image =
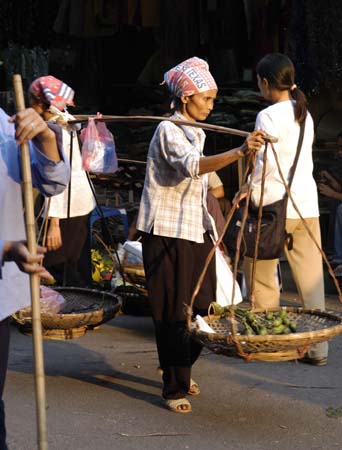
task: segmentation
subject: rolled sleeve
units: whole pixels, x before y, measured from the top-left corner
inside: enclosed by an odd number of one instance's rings
[[[41,190],[42,194],[48,197],[61,193],[65,189],[69,182],[70,178],[70,166],[64,154],[62,142],[62,133],[60,127],[49,124],[50,128],[55,132],[57,141],[57,147],[62,161],[57,162],[53,161],[40,151],[40,147],[37,140],[32,141],[30,146],[31,160],[32,182],[33,186],[38,188]]]
[[[165,122],[161,127],[159,136],[161,153],[165,160],[177,171],[181,173],[186,177],[197,178],[199,177],[199,166],[200,154],[195,146],[187,140],[181,128],[169,122]]]

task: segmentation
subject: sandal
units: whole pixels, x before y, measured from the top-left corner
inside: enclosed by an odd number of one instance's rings
[[[191,379],[190,382],[190,387],[188,391],[188,394],[194,396],[196,396],[200,394],[200,389],[198,384],[195,380]]]
[[[200,390],[199,386],[197,382],[191,378],[190,381],[190,387],[188,391],[188,395],[195,396],[199,395],[200,394]],[[163,374],[163,371],[159,365],[157,368],[157,372],[161,375]]]
[[[162,399],[164,406],[171,411],[177,413],[187,413],[192,412],[192,408],[190,402],[185,398],[182,398],[178,399]]]

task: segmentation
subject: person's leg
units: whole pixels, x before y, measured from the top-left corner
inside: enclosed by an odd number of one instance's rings
[[[272,260],[257,260],[256,263],[254,290],[254,308],[274,308],[279,307],[280,294],[278,280],[276,276],[275,277],[278,259]],[[243,263],[243,269],[246,283],[248,298],[250,299],[252,288],[253,259],[251,258],[245,257]]]
[[[292,251],[284,250],[287,257],[296,286],[304,307],[308,309],[325,309],[325,302],[324,281],[322,256],[309,234],[304,224],[301,219],[287,219],[286,224],[286,228],[288,232],[293,234],[293,247]],[[327,357],[328,351],[328,343],[324,342],[312,346],[308,353],[310,358],[319,359]],[[319,246],[321,246],[321,240],[319,218],[308,218],[304,220]]]
[[[90,213],[84,219],[83,225],[84,227],[84,234],[83,232],[84,241],[80,255],[78,261],[78,269],[80,276],[81,283],[86,286],[91,287],[93,283],[92,276],[91,250],[91,241],[90,218]]]
[[[62,237],[62,246],[56,250],[50,250],[45,254],[44,259],[44,265],[54,278],[58,286],[63,286],[64,282],[65,263],[67,258],[66,250],[67,246],[64,245],[63,238],[63,231],[64,223],[66,219],[60,219],[60,226]]]
[[[158,352],[160,365],[163,372],[163,380],[164,384],[162,394],[163,398],[168,399],[175,399],[184,398],[187,394],[190,388],[191,368],[191,342],[186,331],[186,325],[184,321],[176,323],[167,323],[159,321],[155,323],[155,333]]]
[[[0,321],[0,450],[7,450],[6,439],[5,414],[3,398],[3,394],[8,363],[9,343],[10,332],[9,323],[9,317],[7,319]]]
[[[337,206],[335,217],[334,228],[334,261],[342,263],[342,203]]]
[[[191,373],[192,367],[200,355],[203,346],[191,338],[188,334],[186,320],[171,325],[171,333],[168,339],[169,342],[173,339],[175,343],[173,352],[170,348],[169,354],[175,355],[176,359],[169,367],[169,376],[167,376],[168,368],[166,371],[164,392],[165,398],[178,398],[176,397],[170,397],[171,393],[179,390],[179,387],[186,387],[185,393],[188,394],[191,386]],[[177,274],[176,285],[181,291],[188,292],[186,300],[182,302],[182,308],[181,315],[186,319],[184,306],[190,302],[191,296],[196,286],[208,255],[213,246],[212,241],[208,234],[204,234],[204,244],[184,242],[183,240],[177,240],[180,245],[178,249],[178,259],[184,263],[177,265]],[[209,304],[214,300],[216,293],[216,273],[215,254],[208,267],[194,302],[192,309],[193,315],[199,314],[203,316],[207,314]],[[172,330],[173,325],[177,328]]]
[[[328,219],[327,228],[325,236],[326,242],[325,247],[326,254],[330,256],[332,258],[334,258],[335,254],[334,247],[335,249],[335,223],[337,208],[339,204],[339,202],[335,200],[331,199],[328,199],[328,203],[327,208],[328,206],[330,213],[329,211]],[[322,241],[323,239],[323,234],[322,236]]]
[[[70,286],[88,286],[92,279],[91,274],[91,258],[90,239],[89,214],[86,215],[78,216],[63,220],[61,225],[61,229],[63,244],[65,246],[66,264],[67,271],[66,272],[66,284]],[[84,260],[80,263],[81,258]]]
[[[192,292],[198,278],[197,275],[204,265],[205,256],[213,244],[207,239],[205,244],[198,244],[179,239],[174,239],[144,234],[142,239],[144,266],[155,329],[156,340],[160,365],[163,372],[163,397],[167,399],[177,399],[185,397],[190,387],[191,367],[198,357],[202,347],[191,339],[187,331],[185,305],[189,304]],[[213,259],[196,300],[198,308],[207,308],[215,295],[213,278],[215,278],[215,260]]]
[[[85,262],[88,271],[87,280],[83,280],[80,284],[80,274],[78,270],[78,264],[82,250],[86,242],[85,252],[90,251],[89,224],[89,214],[60,220],[60,226],[62,241],[62,246],[56,250],[48,251],[44,258],[44,266],[49,270],[56,280],[58,285],[63,285],[74,286],[87,284],[91,279],[91,265],[90,254],[84,253]]]
[[[187,358],[187,350],[183,339],[185,328],[185,320],[182,306],[186,296],[182,289],[185,281],[181,278],[177,280],[177,240],[143,233],[142,240],[143,260],[151,310],[155,328],[155,334],[160,366],[163,371],[163,398],[175,399],[184,398],[189,387],[181,374],[177,375],[177,367],[184,366],[190,371],[190,362]]]

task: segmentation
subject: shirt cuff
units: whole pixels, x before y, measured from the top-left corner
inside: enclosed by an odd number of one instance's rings
[[[41,152],[40,148],[41,147],[35,143],[37,142],[34,142],[33,146],[34,152],[35,150],[36,159],[38,163],[45,167],[47,166],[51,166],[56,167],[59,165],[63,165],[64,163],[64,157],[63,152],[61,152],[60,148],[58,148],[61,159],[61,161],[56,162],[48,158],[45,154]]]

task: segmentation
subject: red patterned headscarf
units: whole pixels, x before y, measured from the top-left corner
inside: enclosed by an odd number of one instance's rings
[[[210,72],[207,62],[197,57],[192,57],[179,64],[168,71],[164,75],[164,80],[172,94],[176,97],[189,96],[217,88],[216,82]]]
[[[74,96],[74,90],[62,81],[50,75],[35,79],[32,83],[29,89],[32,94],[36,97],[42,101],[51,105],[55,107],[61,111],[65,110],[66,106],[74,106],[73,98]]]

